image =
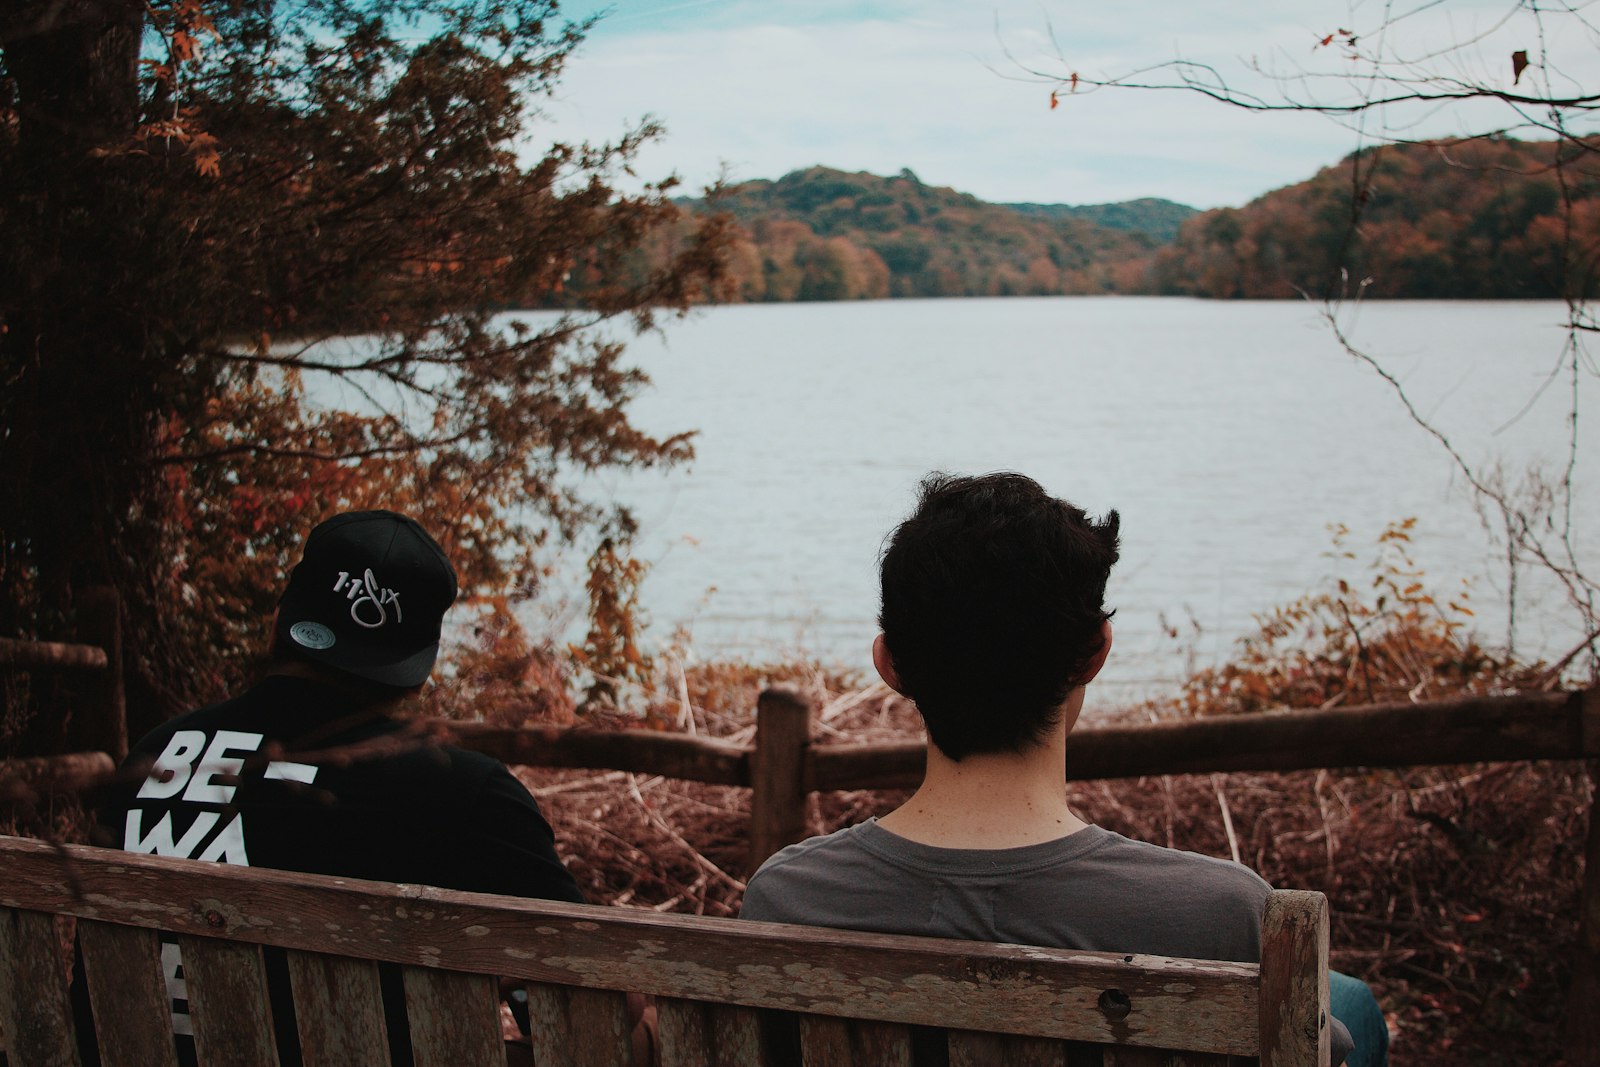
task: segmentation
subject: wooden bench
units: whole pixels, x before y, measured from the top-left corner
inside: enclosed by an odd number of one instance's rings
[[[0,837],[0,1039],[12,1067],[77,1064],[65,950],[72,937],[58,917],[74,918],[103,1062],[109,1067],[154,1067],[175,1063],[170,1011],[156,931],[175,932],[182,950],[199,1062],[244,1067],[278,1063],[262,946],[285,948],[299,1038],[306,1064],[379,1065],[388,1062],[378,963],[400,964],[409,1030],[417,1067],[505,1064],[498,979],[524,982],[529,995],[533,1058],[538,1067],[628,1064],[627,991],[654,995],[659,1013],[659,1054],[664,1067],[910,1065],[932,1045],[951,1065],[1096,1063],[1109,1067],[1227,1064],[1230,1057],[1258,1058],[1267,1067],[1322,1067],[1328,1059],[1327,904],[1321,893],[1275,891],[1265,914],[1261,966],[870,934],[537,901],[247,868]]]

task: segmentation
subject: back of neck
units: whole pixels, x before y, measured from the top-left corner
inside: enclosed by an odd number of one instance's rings
[[[1036,844],[1065,837],[1086,827],[1067,805],[1065,781],[1065,730],[1059,730],[1043,744],[1020,753],[969,755],[957,762],[929,743],[926,775],[920,788],[904,805],[879,820],[880,826],[902,837],[932,846],[965,849],[1000,849]]]

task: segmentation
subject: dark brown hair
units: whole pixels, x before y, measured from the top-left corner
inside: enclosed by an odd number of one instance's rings
[[[1051,497],[1034,480],[1011,472],[971,477],[932,474],[923,480],[918,508],[890,535],[881,562],[882,602],[879,622],[902,689],[917,705],[934,744],[953,760],[977,753],[1021,751],[1043,738],[1068,693],[1081,682],[1102,645],[1103,603],[1108,573],[1118,557],[1119,516],[1113,510],[1097,523],[1069,502]]]

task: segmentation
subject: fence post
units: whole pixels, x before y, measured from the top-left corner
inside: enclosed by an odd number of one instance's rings
[[[806,796],[804,778],[805,757],[810,744],[811,714],[809,704],[794,688],[773,686],[763,691],[758,698],[755,744],[751,759],[751,803],[750,868],[752,872],[768,857],[787,845],[800,840],[806,835]]]
[[[84,704],[73,712],[72,749],[108,752],[119,763],[127,754],[129,743],[123,677],[122,638],[120,597],[113,586],[88,587],[77,599],[79,640],[104,649],[107,661],[106,669],[87,675],[84,684],[76,686],[85,696]]]
[[[1591,795],[1586,840],[1584,878],[1580,888],[1578,941],[1573,960],[1573,971],[1566,1014],[1566,1039],[1565,1060],[1569,1067],[1600,1067],[1600,688],[1591,688],[1572,698],[1581,702],[1580,718],[1583,750],[1588,759],[1585,765]]]

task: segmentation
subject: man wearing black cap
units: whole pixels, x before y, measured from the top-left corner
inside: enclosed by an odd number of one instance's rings
[[[391,715],[427,680],[438,652],[442,619],[458,593],[455,571],[436,542],[413,520],[387,510],[339,514],[314,528],[279,604],[268,674],[242,695],[167,722],[135,745],[126,766],[135,773],[98,814],[107,841],[129,851],[582,903],[582,894],[555,852],[551,829],[528,791],[496,760],[450,746],[430,743]],[[182,1001],[181,961],[173,944],[163,950],[170,990]],[[180,1004],[173,1020],[179,1034],[189,1029]],[[280,1043],[293,1043],[292,1029],[280,1028]]]

